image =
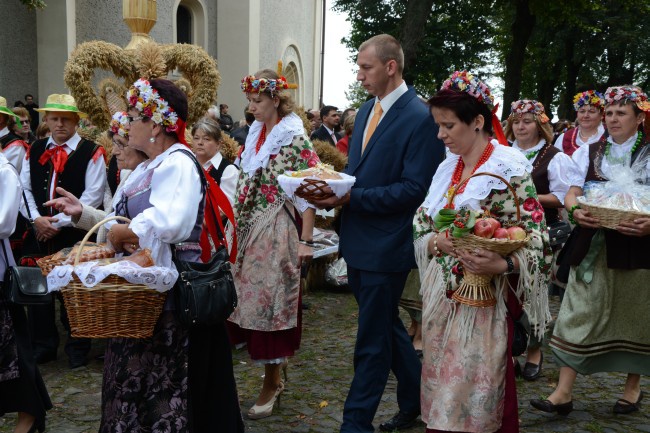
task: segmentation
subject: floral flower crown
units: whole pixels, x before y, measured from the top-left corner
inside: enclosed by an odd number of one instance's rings
[[[280,76],[278,79],[258,78],[252,75],[250,75],[243,78],[241,82],[241,88],[244,93],[261,93],[267,91],[273,96],[277,92],[287,89],[297,88],[297,84],[289,84],[284,76]]]
[[[126,112],[116,112],[112,117],[110,124],[110,131],[114,134],[116,134],[122,137],[127,138],[128,136],[128,132],[125,128],[128,123],[128,117]]]
[[[605,93],[605,100],[607,105],[616,104],[627,101],[634,102],[640,110],[645,112],[650,111],[650,103],[646,94],[641,88],[634,86],[618,86],[616,87],[609,87]]]
[[[256,78],[255,76],[251,75],[244,77],[241,81],[241,88],[244,93],[261,93],[267,91],[273,96],[277,92],[288,89],[297,89],[298,85],[294,83],[288,83],[286,79],[282,74],[283,68],[283,63],[280,59],[277,64],[277,70],[278,79],[260,78]]]
[[[127,92],[128,105],[134,107],[145,116],[151,119],[157,124],[165,127],[166,131],[172,133],[178,133],[179,127],[179,118],[177,114],[159,94],[157,90],[153,89],[149,81],[141,78],[136,81]]]
[[[491,111],[495,108],[494,103],[494,99],[488,86],[470,73],[466,71],[455,71],[442,85],[441,90],[451,89],[465,92],[469,94],[488,106]]]
[[[521,100],[515,101],[511,104],[511,112],[510,116],[522,116],[523,114],[530,113],[538,117],[539,121],[543,124],[547,123],[550,120],[546,114],[543,104],[535,100],[523,99],[525,100]]]
[[[589,90],[584,92],[576,94],[573,99],[574,108],[577,112],[583,105],[590,105],[595,107],[599,109],[603,109],[605,104],[605,99],[603,95],[599,92],[594,90]]]

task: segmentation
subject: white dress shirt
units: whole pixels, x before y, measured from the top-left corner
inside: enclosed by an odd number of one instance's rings
[[[20,173],[25,156],[26,152],[24,146],[20,145],[12,145],[3,150],[0,150],[4,155],[10,164],[14,166],[19,173]],[[0,131],[0,138],[2,138],[9,134],[9,130],[7,126]]]
[[[239,174],[238,168],[234,165],[230,163],[225,169],[220,180],[219,186],[227,197],[232,207],[234,207],[234,203],[237,183]],[[204,169],[208,171],[212,165],[217,169],[223,159],[222,153],[218,152],[211,159],[204,164]]]
[[[408,87],[403,80],[402,83],[395,89],[381,100],[377,97],[374,98],[375,104],[379,102],[381,106],[382,110],[382,114],[378,123],[377,127],[383,119],[388,111],[397,100],[404,94],[408,91]],[[366,143],[366,138],[367,132],[370,122],[370,120],[374,114],[374,109],[371,109],[365,125],[363,136],[362,143]]]
[[[85,187],[84,191],[79,199],[81,203],[94,207],[99,207],[102,203],[104,196],[104,189],[106,182],[106,166],[103,158],[97,158],[97,161],[89,160],[85,175]],[[25,193],[31,214],[32,220],[42,216],[39,212],[38,208],[32,193],[30,170],[30,165],[27,160],[21,169],[20,177]],[[68,227],[73,227],[71,217],[63,213],[59,213],[53,216],[59,220],[52,224],[55,228]],[[65,150],[68,155],[77,148],[82,138],[76,133],[64,144]],[[49,200],[56,197],[55,189],[57,184],[56,179],[56,173],[54,173],[49,194]],[[58,145],[51,136],[46,145],[46,150]],[[22,205],[21,212],[26,219],[28,217],[27,213]]]

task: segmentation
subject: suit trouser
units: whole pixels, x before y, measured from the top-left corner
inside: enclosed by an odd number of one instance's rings
[[[348,281],[359,306],[358,330],[354,356],[355,373],[344,407],[342,433],[361,432],[375,432],[372,423],[391,370],[397,378],[397,399],[400,410],[413,413],[420,410],[420,386],[421,364],[399,315],[398,304],[409,271],[388,273],[364,271],[348,266]]]

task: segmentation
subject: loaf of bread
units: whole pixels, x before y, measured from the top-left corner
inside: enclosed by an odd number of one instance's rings
[[[83,248],[79,261],[81,263],[115,257],[115,252],[110,246],[103,244],[86,243]],[[76,244],[68,253],[63,264],[74,264],[80,245]]]
[[[291,177],[304,178],[312,178],[325,180],[332,179],[342,179],[339,173],[335,171],[331,165],[327,164],[320,163],[312,167],[305,170],[296,171],[291,173]]]

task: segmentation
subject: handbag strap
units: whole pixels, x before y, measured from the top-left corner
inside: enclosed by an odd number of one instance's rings
[[[189,151],[185,149],[179,149],[170,153],[180,152],[186,155],[193,161],[201,179],[202,191],[205,204],[204,211],[207,215],[204,216],[204,223],[207,230],[203,230],[201,234],[201,243],[203,247],[202,259],[205,263],[211,257],[208,236],[212,238],[214,245],[224,245],[228,251],[228,243],[225,237],[226,232],[223,223],[219,214],[219,210],[223,211],[231,225],[234,229],[235,225],[234,212],[227,197],[213,178],[201,166],[193,154]],[[237,235],[235,230],[233,230],[233,236],[232,245],[229,258],[231,263],[235,262],[237,254]],[[217,225],[221,231],[223,238],[218,236]],[[175,254],[175,247],[172,252]]]

